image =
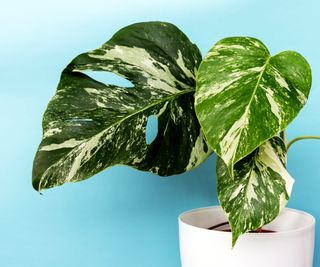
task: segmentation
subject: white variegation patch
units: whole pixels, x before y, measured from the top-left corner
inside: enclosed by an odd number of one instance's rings
[[[245,185],[243,184],[241,184],[234,190],[233,191],[229,198],[230,201],[239,196],[239,193],[243,190]]]
[[[240,141],[241,133],[243,129],[247,126],[249,120],[248,119],[249,115],[245,113],[243,113],[243,115],[237,120],[236,120],[232,126],[224,136],[220,144],[220,152],[222,156],[222,158],[227,164],[233,160],[235,154]]]
[[[168,106],[169,102],[170,101],[167,101],[155,115],[155,116],[159,117],[160,116],[164,113]]]
[[[307,100],[307,96],[298,89],[296,89],[296,93],[298,94],[298,99],[301,103],[302,104],[304,105],[305,104]]]
[[[275,71],[275,77],[276,81],[280,86],[280,87],[284,88],[289,91],[291,91],[291,89],[290,89],[288,84],[281,74],[277,71]]]
[[[261,149],[259,149],[259,154],[260,160],[258,160],[264,164],[262,165],[258,165],[261,169],[262,172],[265,168],[271,168],[274,172],[279,174],[285,182],[286,190],[287,193],[290,197],[294,181],[294,180],[288,172],[275,151],[270,142],[266,142],[266,143],[262,145]]]
[[[49,145],[43,146],[39,149],[42,151],[50,151],[60,149],[69,148],[73,148],[82,143],[84,141],[82,140],[77,140],[73,138],[68,140],[67,140],[62,143],[56,144],[54,143]]]
[[[198,136],[192,149],[190,155],[189,163],[188,164],[186,167],[186,171],[188,171],[192,169],[196,166],[197,166],[207,158],[211,155],[212,152],[210,148],[208,148],[206,152],[204,149],[204,146],[206,146],[202,132],[200,132],[199,136]]]
[[[235,49],[246,50],[246,47],[245,46],[234,44],[236,45],[228,45],[218,44],[220,45],[216,45],[215,48],[217,51],[225,49]]]
[[[266,92],[266,96],[270,105],[272,113],[273,113],[278,120],[279,130],[279,132],[281,128],[282,118],[283,116],[279,105],[276,101],[274,97],[273,98],[274,91],[269,88],[264,88]]]
[[[169,93],[176,93],[180,91],[176,87],[176,83],[180,84],[183,87],[187,88],[185,84],[176,79],[176,77],[172,74],[167,66],[156,60],[148,53],[145,49],[137,47],[131,47],[116,45],[112,48],[106,47],[104,50],[105,54],[101,55],[93,52],[88,54],[90,57],[95,58],[102,60],[119,60],[124,64],[127,69],[137,70],[138,67],[141,70],[140,75],[146,77],[148,85],[159,90],[163,90]],[[184,60],[178,58],[177,63],[180,63],[182,65],[179,65],[185,72],[187,69],[182,61]],[[191,71],[187,71],[186,74],[189,75]],[[159,64],[161,68],[157,67]]]
[[[51,137],[50,136],[63,132],[62,131],[60,128],[50,128],[52,129],[48,129],[45,133],[44,131],[43,138]]]
[[[143,158],[137,158],[137,157],[133,159],[132,164],[137,164],[143,161]]]
[[[241,78],[242,77],[237,77],[231,80],[228,80],[221,82],[218,83],[214,82],[211,84],[207,84],[199,87],[198,90],[201,91],[201,94],[196,94],[195,97],[195,103],[197,104],[201,104],[201,102],[205,101],[227,89],[230,85],[234,84],[235,82]],[[204,78],[203,78],[204,80],[206,79]]]
[[[85,91],[90,94],[94,94],[98,95],[101,94],[101,91],[97,90],[99,89],[91,88],[84,88]]]
[[[106,141],[110,140],[114,135],[115,127],[111,127],[97,134],[93,137],[81,143],[81,144],[77,149],[72,151],[68,156],[72,159],[74,154],[75,156],[67,174],[65,181],[68,182],[72,181],[75,176],[79,171],[82,165],[89,161],[92,158],[93,154],[95,153],[104,145]],[[96,152],[92,153],[92,151]]]
[[[65,178],[65,181],[68,182],[72,181],[72,180],[77,173],[81,166],[81,162],[88,151],[89,151],[88,148],[84,149],[82,149],[86,147],[86,143],[82,143],[78,150],[73,151],[71,155],[69,156],[72,156],[72,154],[75,154],[79,152],[79,154],[75,157],[70,169]],[[41,183],[40,186],[41,188]]]
[[[178,59],[176,61],[177,64],[186,75],[189,78],[195,79],[195,77],[194,73],[193,73],[186,67],[183,56],[180,50],[178,50]]]
[[[257,194],[256,194],[255,190],[255,186],[259,186],[258,181],[258,177],[257,173],[253,170],[249,173],[248,183],[246,189],[246,194],[247,202],[251,207],[251,200],[253,199],[258,200]]]

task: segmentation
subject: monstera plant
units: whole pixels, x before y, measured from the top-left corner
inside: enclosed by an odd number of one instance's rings
[[[33,186],[38,191],[71,182],[84,180],[109,167],[120,164],[166,176],[189,171],[205,161],[213,151],[217,156],[217,188],[219,201],[228,217],[233,236],[233,245],[241,234],[260,228],[274,219],[286,204],[289,198],[294,180],[286,170],[286,158],[285,129],[306,103],[311,85],[311,70],[306,60],[297,52],[287,51],[271,56],[265,45],[255,38],[243,37],[226,38],[216,43],[203,59],[197,47],[173,24],[160,22],[146,22],[131,25],[122,29],[98,49],[79,55],[64,69],[55,95],[50,102],[43,118],[43,137],[35,157],[33,169]],[[134,85],[128,88],[99,82],[87,75],[86,71],[112,72],[129,80]],[[158,122],[158,134],[151,144],[146,143],[146,126],[150,115],[156,115]]]

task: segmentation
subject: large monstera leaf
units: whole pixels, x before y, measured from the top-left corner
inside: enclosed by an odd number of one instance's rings
[[[140,170],[148,171],[161,175],[177,174],[193,168],[206,159],[211,152],[204,141],[194,109],[195,74],[202,57],[197,47],[173,24],[158,22],[148,22],[131,25],[120,30],[100,48],[78,56],[64,69],[55,95],[49,103],[43,119],[43,138],[35,157],[33,169],[33,186],[38,190],[88,178],[108,167],[119,164],[131,166]],[[84,71],[110,71],[133,82],[134,88],[125,88],[99,82],[87,76]],[[150,115],[156,115],[158,120],[158,135],[151,144],[147,144],[145,137],[147,120]]]
[[[234,164],[272,137],[280,133],[295,117],[306,102],[311,85],[311,70],[306,60],[299,53],[292,51],[287,51],[271,56],[268,50],[263,43],[256,39],[243,37],[232,37],[221,40],[211,49],[202,62],[197,73],[197,86],[195,98],[196,112],[203,131],[211,148],[224,160],[232,176]]]
[[[263,144],[247,156],[235,164],[234,169],[234,177],[231,177],[226,165],[222,159],[218,157],[217,166],[217,190],[220,203],[227,215],[229,223],[231,227],[233,238],[233,246],[241,234],[257,229],[270,222],[275,219],[287,202],[290,196],[294,180],[287,171],[285,166],[286,160],[286,146],[280,137],[274,137]]]

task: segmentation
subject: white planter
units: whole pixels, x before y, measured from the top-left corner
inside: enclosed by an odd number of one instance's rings
[[[224,213],[221,207],[217,206],[188,211],[180,215],[179,222],[180,248],[182,267],[312,267],[314,246],[315,221],[314,217],[304,212],[287,208],[271,223],[262,228],[277,231],[274,233],[250,233],[240,236],[235,247],[232,250],[231,243],[231,233],[214,230],[207,230],[207,228],[214,226],[227,221]]]

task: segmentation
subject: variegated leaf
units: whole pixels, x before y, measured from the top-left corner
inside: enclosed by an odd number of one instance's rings
[[[294,180],[287,171],[285,166],[286,156],[286,146],[280,137],[274,137],[263,144],[249,155],[244,158],[235,164],[234,169],[234,178],[231,177],[223,160],[218,157],[217,166],[217,189],[219,201],[227,216],[231,227],[233,238],[233,246],[241,234],[257,229],[270,222],[274,219],[285,206],[290,196]]]
[[[221,40],[212,48],[201,63],[197,76],[197,86],[195,98],[196,112],[209,146],[223,159],[232,175],[232,168],[235,163],[250,153],[265,141],[281,132],[295,117],[306,102],[311,85],[311,70],[306,60],[299,53],[292,51],[287,51],[271,56],[264,44],[257,39],[241,37],[233,37]]]
[[[160,175],[177,174],[193,168],[206,159],[211,152],[204,140],[194,110],[195,73],[201,60],[201,55],[197,47],[173,24],[159,22],[149,22],[130,25],[120,30],[99,49],[78,56],[64,69],[55,95],[49,104],[43,118],[43,138],[34,161],[33,172],[33,187],[38,190],[88,178],[108,167],[119,164],[131,166],[140,170],[150,171]],[[88,70],[112,72],[128,79],[134,84],[134,88],[125,88],[96,81],[85,74]],[[158,134],[151,144],[146,143],[146,125],[149,115],[156,115],[158,120]]]

